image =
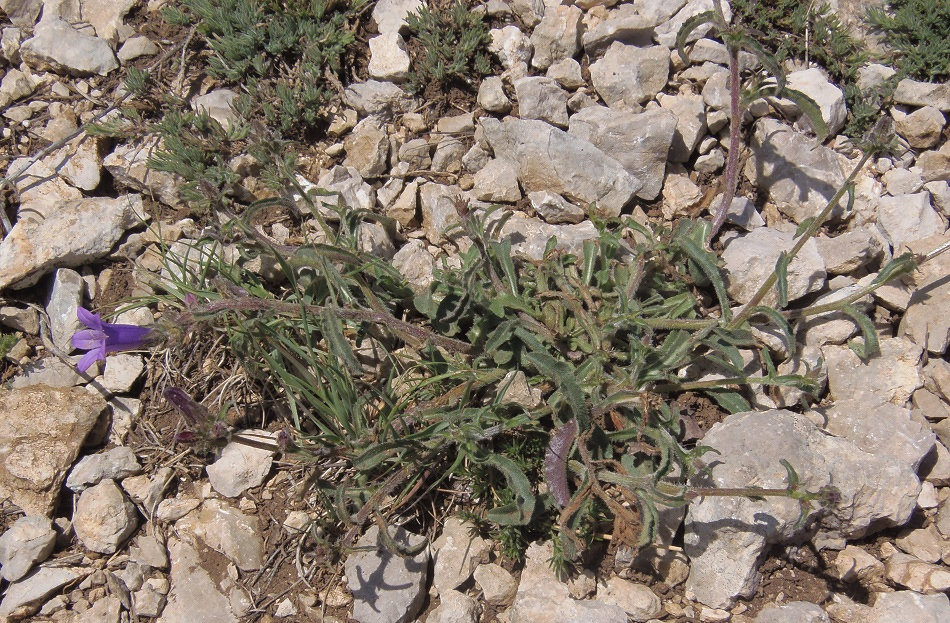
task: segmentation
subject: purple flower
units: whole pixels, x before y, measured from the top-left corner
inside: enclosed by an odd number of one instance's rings
[[[108,323],[103,321],[100,316],[80,307],[76,310],[78,318],[88,329],[78,331],[72,337],[72,344],[75,348],[88,351],[80,360],[77,365],[78,372],[84,372],[97,360],[105,360],[106,354],[119,351],[140,349],[144,347],[152,329],[133,325]]]

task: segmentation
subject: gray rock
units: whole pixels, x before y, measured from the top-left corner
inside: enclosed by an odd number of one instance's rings
[[[404,228],[408,227],[416,221],[416,216],[418,205],[419,181],[413,181],[406,185],[400,194],[392,204],[386,208],[385,212],[388,217],[392,218]]]
[[[0,391],[0,496],[23,509],[29,515],[50,515],[55,508],[66,472],[75,459],[84,440],[106,408],[106,402],[98,393],[93,394],[81,389],[59,389],[42,386]]]
[[[664,109],[654,110],[638,114],[629,113],[602,107],[589,107],[573,115],[570,120],[569,133],[591,143],[601,151],[619,162],[631,176],[644,182],[636,196],[651,201],[659,195],[663,186],[666,162],[678,120],[674,114]]]
[[[692,182],[685,173],[667,175],[662,191],[663,200],[662,209],[664,218],[671,220],[677,216],[691,216],[693,208],[697,206],[703,198],[703,194],[699,186]]]
[[[160,623],[191,623],[198,621],[205,623],[238,623],[238,618],[232,613],[230,601],[219,589],[216,583],[201,565],[202,557],[191,543],[173,537],[169,542],[169,549],[171,561],[170,586],[167,602],[158,621]]]
[[[877,201],[878,222],[884,234],[895,250],[901,246],[921,239],[944,234],[947,229],[946,219],[931,206],[929,193],[922,192],[909,195],[902,195],[895,197],[880,197]]]
[[[712,174],[721,170],[725,164],[725,156],[722,150],[718,149],[714,149],[707,154],[702,155],[696,158],[693,169],[700,173]]]
[[[378,114],[382,115],[403,112],[412,109],[412,98],[398,86],[391,82],[371,80],[365,82],[350,84],[344,91],[343,98],[346,105],[356,110],[363,116]]]
[[[487,111],[491,112],[504,114],[511,110],[512,105],[504,91],[502,78],[496,76],[489,76],[483,80],[479,87],[477,98],[477,104]]]
[[[425,551],[411,558],[403,558],[390,551],[381,543],[378,526],[373,526],[357,542],[356,550],[347,557],[344,568],[348,586],[353,596],[353,618],[362,623],[407,623],[413,620],[425,600],[425,588],[428,566],[428,557]],[[391,534],[394,541],[404,546],[415,546],[425,539],[397,527]]]
[[[662,108],[669,110],[677,117],[676,125],[669,153],[669,160],[673,162],[687,162],[705,134],[707,129],[703,98],[699,95],[684,95],[670,96],[659,94],[658,100]]]
[[[580,64],[572,58],[565,58],[551,65],[546,72],[546,77],[553,79],[566,89],[573,90],[581,87],[586,84],[583,78]]]
[[[369,76],[374,79],[399,83],[404,82],[408,75],[410,67],[410,59],[405,42],[399,32],[393,31],[369,39],[369,45],[371,57],[368,67]]]
[[[21,374],[13,379],[11,387],[15,389],[21,389],[32,386],[43,385],[56,388],[69,388],[87,383],[86,379],[77,372],[76,366],[83,355],[77,355],[70,358],[70,363],[64,362],[55,357],[47,357],[23,366]],[[94,374],[98,368],[97,362],[87,373]]]
[[[895,539],[894,544],[902,551],[928,563],[939,563],[942,557],[941,536],[936,527],[932,524],[926,528],[905,529]]]
[[[246,515],[236,508],[220,500],[209,499],[204,501],[200,508],[180,519],[176,523],[176,529],[195,535],[209,547],[224,555],[243,571],[251,571],[259,569],[264,561],[264,543],[257,527],[257,520]],[[174,575],[174,560],[172,563]]]
[[[896,621],[902,621],[906,623],[935,623],[946,620],[950,617],[950,601],[946,594],[925,595],[912,591],[897,591],[878,594],[873,607],[867,619],[867,623],[892,623]]]
[[[52,71],[76,76],[105,75],[118,68],[119,64],[114,53],[106,40],[80,33],[64,20],[57,18],[49,18],[41,21],[34,30],[34,36],[23,43],[20,49],[21,56],[26,63],[35,69]]]
[[[423,0],[379,0],[373,10],[372,15],[380,34],[395,32],[408,31],[406,18],[409,13],[417,12],[424,4]]]
[[[728,51],[725,45],[717,41],[707,38],[703,38],[694,42],[692,48],[688,50],[689,58],[691,64],[710,62],[724,67],[728,66]],[[740,71],[748,72],[754,71],[760,64],[758,60],[754,55],[744,51],[740,51],[739,58]]]
[[[429,145],[427,140],[422,138],[417,138],[408,141],[398,148],[398,157],[400,162],[404,162],[409,166],[410,170],[423,170],[428,169],[431,165],[431,159]]]
[[[109,554],[115,553],[119,547],[136,530],[138,519],[135,507],[113,480],[106,479],[94,486],[83,491],[78,500],[72,521],[76,535],[85,548],[98,553]]]
[[[911,147],[917,149],[928,149],[937,145],[940,141],[943,128],[946,124],[946,117],[934,106],[927,105],[907,115],[895,116],[897,133],[906,139]]]
[[[554,79],[545,77],[524,77],[515,81],[514,85],[519,106],[519,117],[523,119],[539,119],[560,127],[566,127],[568,123],[568,112],[567,107],[568,95],[558,84]]]
[[[168,569],[169,563],[168,552],[165,545],[156,537],[151,535],[143,534],[136,538],[129,552],[131,560],[136,562],[143,567],[149,567],[162,570]]]
[[[82,16],[84,20],[92,25],[95,30],[97,37],[114,44],[119,38],[118,32],[123,24],[123,19],[137,2],[137,0],[84,0],[82,4]]]
[[[934,258],[922,266],[910,278],[910,282],[915,286],[899,328],[899,335],[907,336],[917,344],[925,346],[930,353],[941,355],[947,351],[950,346],[950,316],[946,313],[950,306],[950,283],[946,278],[950,268],[950,257],[944,254]],[[927,253],[950,240],[950,236],[942,235],[923,239],[910,244],[909,249],[915,253]]]
[[[545,70],[553,64],[564,59],[573,58],[580,48],[581,22],[584,13],[577,7],[569,5],[558,5],[546,10],[540,22],[534,29],[530,38],[535,52],[530,64],[537,69]]]
[[[561,194],[584,205],[595,203],[597,212],[605,216],[617,216],[643,183],[627,172],[619,162],[603,153],[590,142],[536,120],[506,119],[503,123],[493,119],[482,118],[482,125],[486,139],[497,157],[508,158],[516,163],[520,182],[525,192],[547,190]]]
[[[917,193],[924,186],[924,181],[921,175],[910,170],[899,168],[893,168],[885,172],[882,177],[887,193],[892,196],[896,196]]]
[[[41,567],[20,580],[12,583],[7,587],[0,606],[0,616],[8,617],[12,620],[22,619],[35,613],[50,595],[83,576],[76,570],[60,567]]]
[[[885,402],[903,405],[923,383],[918,369],[923,349],[905,338],[888,338],[880,340],[881,356],[862,362],[848,346],[827,346],[822,349],[828,369],[830,393],[835,400],[846,399],[863,395],[873,396]]]
[[[627,623],[627,615],[621,607],[594,601],[575,600],[571,598],[567,584],[560,579],[550,567],[549,561],[553,555],[552,543],[548,542],[543,544],[531,544],[526,553],[527,560],[514,602],[507,612],[511,623]]]
[[[114,393],[128,393],[144,371],[145,365],[142,357],[138,355],[120,353],[108,355],[107,364],[101,382],[106,389]]]
[[[792,72],[787,75],[787,83],[789,87],[798,90],[811,98],[819,107],[822,119],[827,127],[829,136],[835,136],[844,125],[847,117],[847,111],[844,94],[839,88],[830,83],[820,69],[816,68]],[[810,121],[799,109],[799,124],[808,131],[815,131]]]
[[[428,240],[433,244],[440,244],[445,236],[451,232],[460,221],[456,203],[462,195],[458,186],[427,183],[419,188],[419,201],[422,217],[422,228]]]
[[[33,27],[44,5],[44,0],[0,0],[0,9],[2,9],[13,24],[20,27],[31,28]]]
[[[248,489],[261,485],[270,471],[274,454],[271,450],[250,446],[232,439],[222,451],[218,459],[206,468],[211,486],[219,493],[228,497],[238,497]],[[261,438],[265,442],[273,440],[274,435],[262,430],[247,430],[240,433],[254,439]]]
[[[392,260],[393,267],[418,291],[426,290],[434,279],[435,259],[426,249],[424,243],[418,240],[411,240],[396,252]]]
[[[489,51],[496,55],[501,63],[507,70],[516,72],[514,77],[519,78],[526,74],[526,65],[531,59],[533,48],[531,41],[517,26],[510,25],[499,29],[490,30],[491,40],[489,47]],[[517,70],[520,66],[523,70]]]
[[[395,247],[385,227],[378,223],[364,222],[360,224],[358,231],[358,247],[360,250],[375,256],[384,260],[391,260],[396,251]]]
[[[569,202],[559,195],[548,191],[535,191],[527,194],[532,207],[542,219],[551,224],[579,223],[584,220],[586,215],[583,209]]]
[[[463,158],[466,154],[468,150],[467,142],[462,138],[449,135],[445,135],[439,141],[433,155],[431,167],[433,171],[443,171],[453,173],[457,173],[461,171]]]
[[[473,574],[475,581],[481,590],[483,599],[489,604],[496,606],[506,606],[511,603],[518,589],[519,582],[504,568],[494,563],[477,566]]]
[[[770,604],[763,608],[755,619],[755,623],[831,623],[829,616],[819,605],[802,601],[794,601],[783,604]]]
[[[344,141],[346,156],[343,165],[356,170],[362,177],[374,178],[384,174],[388,168],[389,144],[389,138],[384,126],[377,117],[369,117],[359,123],[347,137]]]
[[[488,562],[492,544],[473,533],[475,526],[452,516],[446,520],[441,534],[432,544],[434,562],[433,567],[432,584],[440,595],[450,592],[469,579],[477,566]]]
[[[824,365],[820,349],[814,346],[798,344],[795,355],[779,364],[777,368],[778,374],[783,375],[797,374],[810,377],[818,383],[819,389],[816,395],[821,395],[827,385],[827,370]],[[806,392],[798,388],[790,386],[780,386],[773,388],[776,404],[780,407],[790,407],[800,404],[802,398],[806,396]]]
[[[646,47],[651,45],[655,27],[660,23],[657,15],[645,12],[641,5],[623,4],[609,14],[607,18],[596,23],[582,34],[582,42],[585,52],[592,57],[597,57],[613,43],[618,42],[639,47]],[[685,4],[685,0],[678,0],[668,4],[677,4],[681,6]]]
[[[725,264],[727,289],[733,298],[743,304],[749,301],[768,276],[772,274],[780,254],[791,249],[795,244],[794,233],[770,228],[759,228],[728,241],[722,255]],[[813,239],[808,241],[796,257],[790,262],[787,272],[789,302],[811,293],[820,291],[824,285],[826,274],[824,264]],[[763,304],[775,304],[778,300],[777,291],[773,288],[763,300]],[[748,260],[755,257],[755,261]]]
[[[178,193],[183,179],[171,173],[153,170],[148,165],[148,161],[159,148],[157,137],[138,144],[121,144],[103,160],[103,166],[111,174],[118,185],[148,194],[169,206],[176,207],[181,204]]]
[[[465,113],[457,115],[441,117],[436,123],[436,132],[446,134],[470,134],[474,132],[475,128],[474,118],[472,113]]]
[[[0,288],[9,287],[22,288],[33,284],[44,274],[53,268],[78,266],[105,256],[126,230],[138,224],[142,209],[141,196],[128,195],[114,199],[93,197],[66,203],[56,212],[39,221],[28,216],[20,219],[0,245]]]
[[[950,84],[921,82],[905,78],[899,82],[894,93],[894,101],[899,104],[909,105],[918,107],[931,106],[943,112],[950,112]]]
[[[771,119],[760,119],[756,124],[752,144],[753,156],[747,163],[745,170],[747,177],[768,192],[769,197],[782,213],[798,223],[819,213],[846,179],[836,152],[822,146],[778,121]],[[832,211],[831,219],[840,219],[846,217],[847,199],[843,199]]]
[[[522,195],[519,187],[515,164],[502,158],[491,160],[475,174],[473,193],[477,200],[492,202],[505,202],[514,203],[521,199]]]
[[[20,518],[9,527],[0,538],[0,575],[9,582],[16,582],[25,576],[35,565],[44,561],[53,551],[56,539],[56,534],[48,517],[32,515]]]
[[[462,159],[462,164],[463,170],[472,173],[476,173],[484,167],[491,159],[491,153],[477,144],[472,146]]]
[[[152,56],[157,54],[161,51],[158,45],[145,36],[136,36],[130,38],[123,43],[117,52],[117,57],[120,62],[127,63],[138,58],[145,56]]]
[[[819,253],[824,261],[827,272],[832,275],[848,274],[867,264],[880,258],[885,252],[885,242],[877,231],[868,227],[859,227],[831,239],[825,236],[819,236],[815,239]]]
[[[779,497],[757,502],[746,498],[708,497],[690,505],[687,516],[685,550],[693,565],[685,587],[687,597],[716,608],[729,606],[736,597],[754,594],[759,580],[757,568],[766,547],[801,537],[810,521],[817,521],[824,539],[856,538],[885,527],[905,523],[914,511],[920,486],[914,471],[891,456],[868,453],[849,440],[828,435],[803,416],[782,410],[733,414],[708,432],[702,442],[719,451],[705,486],[730,487],[785,487],[787,475],[777,458],[784,458],[794,467],[806,489],[812,492],[833,482],[840,492],[840,502],[824,514],[811,511],[802,528],[798,524],[800,509],[794,500]]]
[[[469,596],[456,590],[448,590],[440,594],[439,605],[436,609],[432,611],[426,619],[426,623],[474,623],[478,620],[476,600]]]
[[[950,570],[944,565],[938,565],[927,563],[913,556],[895,551],[885,562],[886,578],[891,582],[917,592],[925,594],[944,593],[950,590]]]
[[[941,180],[934,180],[924,184],[924,188],[931,194],[931,199],[934,206],[944,217],[950,216],[950,185],[947,181]]]
[[[857,333],[859,329],[854,320],[841,311],[829,311],[801,319],[796,325],[795,329],[797,334],[804,337],[806,345],[819,347],[829,344],[843,344]],[[840,277],[832,280],[832,291],[818,296],[813,302],[817,305],[822,305],[840,301],[860,289],[861,285],[846,277]],[[856,302],[856,307],[866,313],[870,311],[870,300],[866,297]]]
[[[938,180],[950,181],[950,142],[946,142],[937,150],[931,150],[923,151],[917,158],[915,165],[921,172],[922,176],[926,182]]]
[[[149,617],[156,617],[160,616],[165,606],[167,599],[165,595],[147,587],[143,589],[135,591],[132,596],[133,608],[138,616]]]
[[[581,254],[584,240],[596,239],[600,234],[592,222],[587,221],[574,225],[551,225],[516,212],[502,227],[499,235],[503,238],[508,237],[512,239],[512,253],[517,256],[527,258],[534,261],[542,261],[548,241],[553,237],[557,237],[557,244],[555,248],[569,253]]]
[[[765,221],[759,213],[754,204],[749,198],[738,196],[740,197],[734,197],[725,217],[726,222],[734,224],[747,231],[751,231],[765,225]],[[710,204],[709,210],[713,214],[717,212],[723,201],[723,195],[719,193]]]
[[[615,109],[637,111],[640,105],[654,98],[666,85],[669,76],[670,56],[669,48],[662,46],[639,48],[625,45],[615,41],[608,49],[603,58],[591,64],[590,69],[592,84],[597,92],[608,106]]]
[[[676,38],[680,29],[687,19],[702,12],[714,10],[713,0],[689,0],[682,8],[675,12],[672,18],[659,21],[656,29],[654,38],[656,42],[671,49],[675,47]],[[706,36],[711,30],[711,25],[704,25],[694,30],[687,41],[694,41]],[[662,6],[657,9],[660,15],[665,15],[672,11],[676,5],[680,5],[683,0],[677,0],[668,6]],[[731,7],[729,2],[723,0],[722,7],[727,24],[731,22]]]
[[[50,323],[50,328],[54,344],[67,353],[72,351],[71,336],[82,326],[77,317],[77,310],[82,301],[85,284],[78,272],[68,269],[59,269],[54,273],[53,286],[46,308]]]
[[[354,167],[335,166],[319,178],[316,186],[308,182],[302,184],[305,190],[320,188],[335,194],[330,196],[321,196],[317,195],[312,197],[318,207],[333,207],[340,208],[347,207],[353,210],[372,210],[376,202],[376,196],[372,186],[365,182],[359,172]]]
[[[135,454],[130,448],[123,446],[118,446],[102,453],[86,456],[77,463],[70,472],[65,483],[67,488],[75,492],[80,492],[106,479],[117,481],[141,473],[142,467],[139,463]]]
[[[195,111],[203,112],[216,121],[225,129],[229,129],[239,121],[239,117],[232,106],[234,101],[239,95],[231,89],[216,89],[205,94],[194,98],[190,104]]]
[[[615,576],[608,579],[606,583],[602,585],[597,595],[597,601],[602,603],[621,607],[631,620],[637,622],[647,621],[659,616],[662,612],[661,599],[646,585],[635,583]]]
[[[12,103],[31,94],[36,87],[36,82],[31,75],[14,68],[15,69],[9,69],[0,82],[0,110],[4,109]]]

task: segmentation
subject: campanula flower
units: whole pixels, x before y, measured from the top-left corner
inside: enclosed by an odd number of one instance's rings
[[[78,372],[84,372],[97,360],[105,361],[106,354],[114,352],[139,349],[145,346],[152,332],[151,328],[141,327],[133,325],[108,323],[103,321],[100,315],[79,307],[77,311],[78,318],[88,328],[77,332],[72,337],[72,344],[75,348],[88,351],[80,360],[77,365]]]

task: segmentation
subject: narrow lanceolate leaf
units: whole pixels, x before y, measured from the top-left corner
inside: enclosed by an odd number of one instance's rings
[[[504,456],[496,454],[491,454],[483,462],[495,468],[504,475],[515,497],[513,502],[495,508],[487,512],[486,516],[490,521],[502,525],[525,525],[530,522],[536,505],[536,498],[533,493],[530,482],[520,468],[510,459]]]
[[[727,390],[715,389],[717,390],[706,390],[707,394],[712,397],[719,406],[725,409],[731,414],[745,412],[749,411],[751,408],[749,404],[738,392]]]
[[[810,97],[804,93],[795,89],[786,88],[781,91],[781,97],[788,99],[794,102],[799,108],[809,119],[815,132],[819,142],[823,142],[828,136],[829,130],[822,116],[821,111],[817,103]]]
[[[888,264],[884,266],[872,282],[874,285],[886,283],[902,275],[912,273],[917,267],[917,259],[913,253],[906,253],[892,259]]]
[[[867,315],[852,304],[843,306],[841,310],[854,320],[862,332],[864,339],[864,343],[862,344],[853,340],[849,342],[849,346],[857,355],[863,359],[867,359],[875,356],[880,353],[880,349],[879,340],[873,323]]]
[[[781,65],[774,56],[765,49],[757,40],[745,33],[741,33],[739,37],[739,45],[747,51],[755,55],[770,75],[775,78],[779,93],[783,92],[785,88],[786,82],[785,72]]]
[[[563,508],[570,502],[571,496],[567,479],[567,461],[568,455],[577,433],[577,420],[572,420],[555,431],[551,436],[544,458],[544,472],[547,484],[558,505]]]
[[[582,389],[571,368],[568,364],[556,360],[547,352],[531,351],[525,354],[525,358],[542,374],[550,378],[565,398],[571,411],[581,430],[588,430],[590,423],[590,415]]]
[[[682,60],[687,64],[689,63],[689,57],[686,48],[686,44],[690,35],[701,25],[709,23],[715,23],[717,16],[715,11],[706,11],[688,18],[683,24],[677,34],[676,43],[677,50]]]
[[[794,357],[795,351],[795,343],[794,334],[791,326],[787,319],[776,310],[767,306],[757,306],[752,311],[752,315],[764,315],[782,330],[785,340],[785,344],[788,354],[788,358]]]
[[[809,217],[803,220],[797,227],[793,238],[796,239],[803,235],[811,226],[814,221],[815,221],[816,217],[812,216],[814,217]]]
[[[789,264],[791,259],[786,252],[783,251],[776,262],[775,271],[777,277],[776,281],[779,297],[779,304],[780,308],[785,308],[788,304],[788,278],[787,274]]]
[[[342,321],[325,308],[320,317],[320,323],[323,335],[327,342],[331,353],[340,360],[350,373],[359,376],[363,374],[362,366],[356,358],[349,343],[344,336],[342,328]]]
[[[720,307],[723,320],[727,322],[731,320],[731,315],[728,298],[725,285],[720,272],[712,260],[712,254],[702,249],[690,239],[684,236],[679,239],[678,242],[713,285]]]

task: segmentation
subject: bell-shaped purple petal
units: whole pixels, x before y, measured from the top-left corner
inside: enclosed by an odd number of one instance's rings
[[[197,426],[205,424],[210,418],[210,413],[207,408],[197,402],[193,399],[184,391],[176,387],[169,387],[164,390],[163,395],[166,400],[183,416],[190,425]]]
[[[77,310],[77,317],[88,329],[78,331],[71,338],[72,343],[75,348],[88,351],[77,364],[77,368],[80,372],[84,372],[97,360],[105,360],[106,353],[138,349],[144,347],[153,329],[132,325],[108,323],[102,321],[101,316],[80,307]]]

